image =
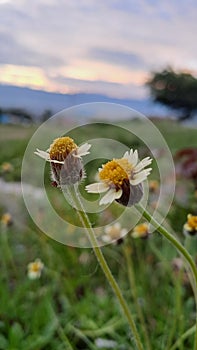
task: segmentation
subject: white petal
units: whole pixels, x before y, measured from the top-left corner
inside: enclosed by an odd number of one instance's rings
[[[134,173],[133,179],[134,179],[145,176],[147,177],[150,173],[152,169],[153,168],[148,168],[146,169],[145,169],[137,173]]]
[[[142,182],[146,179],[146,177],[142,179],[140,178],[138,178],[134,180],[135,179],[130,180],[130,184],[134,186],[135,186]]]
[[[104,235],[101,237],[103,242],[107,243],[111,242],[111,240],[110,236],[106,235]]]
[[[124,228],[122,230],[121,228],[120,235],[121,237],[125,236],[128,232],[128,230]]]
[[[133,153],[133,149],[131,149],[129,154],[127,151],[124,156],[124,158],[126,158],[129,162],[130,163],[134,166],[137,164],[138,160],[138,152],[136,149]]]
[[[121,226],[119,222],[117,222],[113,225],[115,229],[120,230],[121,228]]]
[[[104,228],[104,231],[108,236],[109,232],[111,232],[112,226],[108,226]]]
[[[150,157],[147,157],[145,158],[135,166],[135,172],[138,172],[147,166],[151,164],[152,160]]]
[[[137,164],[138,160],[138,152],[139,151],[135,150],[132,155],[133,159],[132,164],[134,166]]]
[[[94,183],[86,186],[86,191],[89,193],[101,193],[106,192],[109,188],[106,184],[102,183]]]
[[[33,153],[44,159],[47,161],[50,161],[49,153],[48,152],[37,149],[35,149],[37,150]]]
[[[127,150],[123,156],[123,158],[128,159],[129,155],[128,151]]]
[[[150,173],[152,169],[150,168],[147,169],[142,171],[136,174],[134,174],[133,179],[130,180],[130,184],[135,186],[136,185],[144,181]]]
[[[100,201],[99,204],[101,205],[111,203],[116,199],[120,198],[122,196],[122,192],[121,188],[119,191],[117,191],[114,189],[110,189],[106,194]]]
[[[86,143],[82,145],[78,148],[77,153],[77,155],[80,157],[86,155],[90,153],[89,150],[91,147],[91,145],[87,143]]]
[[[49,162],[53,163],[64,164],[64,161],[60,161],[51,159],[49,159]]]

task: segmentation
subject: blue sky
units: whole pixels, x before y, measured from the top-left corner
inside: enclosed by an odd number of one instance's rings
[[[1,45],[0,58],[0,83],[23,86],[50,91],[70,93],[77,92],[100,93],[115,97],[126,98],[141,98],[147,96],[147,91],[144,85],[151,71],[161,69],[169,65],[176,69],[188,70],[197,75],[197,48],[196,44],[197,22],[197,6],[194,0],[155,1],[151,0],[128,1],[106,0],[0,0],[1,21],[0,26],[0,41]]]

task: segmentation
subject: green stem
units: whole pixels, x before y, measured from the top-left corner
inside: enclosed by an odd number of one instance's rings
[[[10,265],[11,265],[12,269],[16,276],[16,268],[13,257],[12,251],[11,251],[8,239],[8,230],[6,226],[2,225],[1,228],[2,226],[1,238],[1,242],[3,250],[3,256],[5,259],[5,264]]]
[[[146,342],[146,348],[147,350],[151,350],[151,347],[148,334],[146,327],[144,316],[141,308],[138,302],[138,295],[135,280],[135,275],[133,266],[133,262],[130,256],[130,253],[128,247],[126,247],[128,246],[124,247],[124,254],[126,259],[127,265],[128,276],[130,285],[130,289],[131,289],[135,305],[138,316],[143,330],[145,342]]]
[[[153,218],[146,210],[142,205],[138,204],[136,207],[146,220],[152,224],[157,230],[160,234],[161,234],[175,247],[179,253],[183,256],[190,267],[194,281],[194,293],[196,305],[196,309],[197,307],[197,271],[195,263],[192,258],[192,257],[182,244],[170,233]],[[197,312],[196,314],[196,326],[195,339],[194,350],[197,350]]]
[[[66,350],[74,350],[74,349],[71,344],[68,338],[67,337],[67,336],[63,329],[57,316],[55,310],[54,311],[52,304],[51,306],[51,310],[56,321],[58,326],[57,328],[57,332],[59,336],[60,339],[62,340]]]
[[[67,326],[68,330],[69,330],[74,333],[74,334],[85,342],[91,350],[97,350],[96,346],[95,346],[81,330],[77,328],[72,325],[69,325]]]
[[[193,334],[194,332],[195,334],[195,325],[193,326],[184,333],[181,336],[173,345],[170,349],[170,350],[174,350],[178,348],[183,341]]]
[[[96,257],[102,269],[118,300],[122,308],[124,314],[128,321],[131,330],[135,340],[136,344],[138,350],[144,350],[134,321],[129,310],[129,308],[116,281],[111,272],[110,268],[109,268],[102,252],[99,246],[98,242],[91,224],[87,215],[80,200],[80,195],[77,190],[77,186],[71,187],[67,186],[66,190],[72,201],[77,206],[78,212],[79,217],[87,233],[89,240],[94,251]]]

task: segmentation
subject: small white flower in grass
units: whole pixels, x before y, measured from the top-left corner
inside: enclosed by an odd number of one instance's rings
[[[101,237],[103,242],[108,243],[112,243],[110,242],[116,241],[123,238],[127,233],[127,229],[121,227],[120,223],[119,222],[115,223],[116,224],[106,226],[104,229],[105,234]]]
[[[151,164],[152,160],[149,156],[140,161],[138,159],[138,154],[137,150],[133,151],[131,148],[130,152],[126,152],[121,159],[114,159],[110,161],[103,165],[101,169],[99,169],[99,176],[100,182],[91,184],[86,187],[87,192],[92,193],[102,193],[107,192],[100,201],[100,205],[105,204],[111,203],[115,200],[121,204],[127,206],[131,206],[139,202],[143,195],[142,183],[147,177],[150,173],[152,169],[146,167]]]
[[[197,216],[190,214],[188,214],[187,217],[187,222],[184,224],[183,229],[183,233],[186,235],[192,236],[196,236],[197,234]]]
[[[28,273],[28,278],[32,280],[37,279],[39,279],[41,276],[42,271],[44,267],[44,265],[40,259],[37,259],[33,262],[29,263],[27,267],[28,270],[27,275]]]
[[[118,343],[116,341],[108,339],[101,338],[97,338],[95,341],[95,344],[97,348],[102,350],[103,349],[113,349],[117,347]]]
[[[34,153],[40,157],[44,159],[51,164],[51,173],[52,177],[53,185],[58,187],[61,185],[67,185],[74,184],[80,181],[84,176],[83,166],[82,164],[81,157],[89,154],[89,150],[91,146],[90,144],[86,143],[79,147],[75,143],[70,137],[61,137],[54,140],[50,147],[47,151],[43,151],[38,149]]]

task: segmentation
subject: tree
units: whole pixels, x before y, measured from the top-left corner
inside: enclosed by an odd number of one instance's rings
[[[27,121],[25,122],[29,122],[29,123],[33,121],[32,115],[28,112],[22,108],[6,108],[8,109],[4,109],[4,113],[13,115],[17,117],[18,117],[18,119],[22,122]]]
[[[151,95],[154,101],[170,107],[180,112],[179,116],[180,120],[191,118],[197,109],[197,79],[189,73],[181,72],[174,72],[171,68],[167,68],[160,72],[154,72],[146,84],[150,89]]]
[[[46,109],[46,111],[45,109],[41,116],[41,121],[44,122],[48,120],[53,114],[51,110],[50,109]]]

